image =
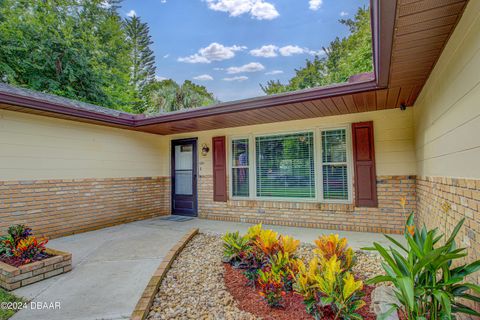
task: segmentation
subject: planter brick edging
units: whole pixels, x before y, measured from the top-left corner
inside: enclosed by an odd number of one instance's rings
[[[47,248],[46,253],[53,255],[52,257],[24,265],[19,267],[15,267],[2,262],[0,262],[0,287],[1,287],[9,291],[52,277],[72,270],[72,254],[52,249]]]
[[[177,257],[192,238],[199,232],[198,228],[191,230],[185,234],[183,238],[177,242],[177,244],[171,248],[151,278],[136,306],[131,316],[130,320],[144,320],[147,316],[149,312],[156,294],[161,284],[172,264]]]

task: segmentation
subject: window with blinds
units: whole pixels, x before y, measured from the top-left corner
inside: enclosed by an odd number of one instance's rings
[[[335,130],[330,130],[322,131],[321,135],[322,139],[322,169],[323,191],[323,199],[328,200],[348,200],[348,176],[346,136],[346,129],[337,129]]]
[[[300,198],[315,198],[314,146],[313,132],[308,132],[304,133],[300,133],[270,136],[255,137],[256,159],[256,196],[261,197]]]
[[[249,157],[249,141],[246,137],[245,139],[238,139],[232,140],[231,150],[232,162],[232,196],[241,197],[249,197],[250,194],[249,189],[249,166],[250,162]]]

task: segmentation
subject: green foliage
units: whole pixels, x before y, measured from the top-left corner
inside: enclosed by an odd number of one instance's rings
[[[1,288],[0,289],[0,302],[21,303],[26,303],[26,301],[8,292]],[[0,308],[0,320],[6,320],[13,316],[16,311],[15,309]]]
[[[263,229],[261,224],[249,228],[246,235],[242,236],[237,232],[233,233],[228,233],[223,237],[224,243],[224,256],[227,262],[231,263],[234,267],[245,269],[244,274],[247,279],[248,285],[258,287],[259,293],[270,306],[275,307],[281,306],[285,293],[292,290],[292,285],[300,262],[296,255],[296,251],[299,245],[299,241],[289,236],[278,235],[278,233],[268,229]]]
[[[0,238],[0,256],[4,255],[4,256],[8,257],[12,257],[14,255],[15,243],[15,239],[9,234],[6,235],[1,237]]]
[[[155,57],[150,47],[153,42],[149,33],[149,28],[147,23],[141,22],[140,18],[136,16],[125,19],[124,27],[130,49],[130,63],[131,67],[130,76],[130,83],[135,88],[137,103],[135,103],[135,110],[141,112],[148,106],[142,93],[146,85],[155,79]]]
[[[227,233],[222,237],[224,249],[224,261],[231,263],[235,265],[242,262],[248,255],[249,245],[249,239],[245,237],[239,235],[238,231],[234,233]]]
[[[364,306],[365,302],[361,299],[364,295],[362,291],[363,285],[361,280],[356,281],[351,271],[355,262],[354,253],[347,245],[347,241],[345,238],[339,239],[339,235],[333,235],[323,236],[316,240],[317,248],[313,250],[315,256],[309,263],[308,269],[303,263],[298,264],[298,269],[293,287],[296,292],[303,296],[307,312],[312,315],[316,319],[322,319],[324,308],[329,308],[333,311],[337,318],[344,319],[363,319],[356,311]]]
[[[148,25],[135,16],[123,21],[118,12],[121,0],[29,0],[0,0],[0,81],[14,85],[128,112],[139,113],[155,113],[204,106],[216,101],[213,96],[205,87],[196,85],[189,81],[180,86],[173,82],[171,86],[160,85],[155,80],[155,58],[150,48],[151,42]]]
[[[278,307],[282,305],[283,296],[285,295],[285,291],[283,291],[283,287],[282,276],[281,272],[277,269],[271,269],[267,271],[261,270],[258,271],[258,282],[260,289],[259,293],[269,306],[274,307]]]
[[[457,248],[455,238],[465,220],[459,222],[448,239],[441,244],[444,235],[438,235],[438,229],[428,230],[424,226],[419,230],[415,230],[413,213],[411,214],[407,222],[405,234],[407,246],[402,245],[396,241],[392,241],[396,247],[385,248],[378,243],[374,243],[374,247],[368,249],[378,251],[384,260],[382,265],[387,275],[378,275],[367,282],[371,283],[390,282],[396,287],[395,293],[403,307],[392,306],[392,310],[400,308],[407,319],[452,319],[454,313],[463,313],[476,316],[480,316],[479,312],[472,309],[463,304],[460,299],[480,302],[480,297],[473,294],[480,294],[480,285],[464,282],[465,278],[480,269],[480,260],[469,264],[458,265],[455,261],[467,256],[465,248]]]
[[[125,107],[131,99],[131,91],[128,84],[128,58],[128,46],[125,41],[125,36],[121,26],[121,19],[115,10],[105,7],[102,0],[17,1],[13,0],[2,0],[0,4],[0,47],[0,75],[1,81],[39,91],[51,93],[112,108]]]
[[[286,85],[277,80],[269,80],[266,85],[261,85],[262,90],[267,94],[273,94],[327,85],[337,83],[346,82],[350,76],[365,72],[373,71],[370,17],[369,9],[365,8],[359,8],[353,19],[342,20],[338,21],[349,28],[350,35],[345,38],[337,38],[331,42],[327,48],[324,48],[326,55],[325,57],[316,56],[311,60],[307,59],[304,67],[295,70],[296,74]]]
[[[13,225],[8,228],[7,235],[0,237],[0,257],[15,258],[15,261],[21,264],[25,264],[43,256],[45,250],[45,246],[48,241],[47,239],[37,239],[32,233],[32,229],[27,227],[24,225]]]
[[[206,106],[218,102],[212,93],[208,92],[204,86],[197,85],[187,79],[181,86],[169,78],[168,80],[150,82],[143,90],[142,95],[146,102],[147,108],[142,111],[148,114],[152,114],[175,111],[191,108]]]

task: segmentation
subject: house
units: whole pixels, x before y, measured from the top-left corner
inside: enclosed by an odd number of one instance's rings
[[[374,73],[352,76],[348,83],[238,101],[150,117],[130,114],[6,85],[0,85],[0,234],[13,223],[26,223],[42,234],[57,237],[135,220],[170,214],[192,215],[208,219],[253,222],[341,230],[393,233],[402,233],[406,214],[415,211],[418,222],[449,231],[462,217],[467,220],[460,236],[464,245],[468,246],[473,260],[480,259],[480,141],[480,1],[457,0],[389,1],[372,0],[372,15]],[[407,198],[406,213],[398,204],[401,197]]]

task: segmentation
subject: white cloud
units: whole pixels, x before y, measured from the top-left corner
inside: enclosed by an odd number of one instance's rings
[[[234,76],[236,77],[231,77],[223,78],[224,81],[243,81],[248,80],[248,77],[246,76]]]
[[[159,1],[163,4],[167,2],[167,0],[161,0]]]
[[[271,20],[276,18],[280,15],[279,14],[274,5],[270,3],[262,1],[256,1],[251,10],[251,14],[255,19],[260,20]]]
[[[210,61],[208,59],[197,54],[192,55],[187,57],[179,57],[177,60],[177,61],[182,62],[195,64],[196,63],[210,63]]]
[[[133,17],[138,15],[136,13],[135,10],[131,10],[126,14],[128,17]]]
[[[207,74],[203,74],[195,77],[193,77],[194,80],[205,81],[209,81],[214,80],[213,77]]]
[[[272,3],[267,2],[263,0],[206,0],[207,4],[209,8],[215,11],[227,12],[230,16],[235,17],[245,14],[249,13],[251,17],[260,20],[271,20],[277,18],[279,14],[275,7]]]
[[[274,45],[265,45],[260,48],[251,50],[250,53],[252,56],[263,57],[267,57],[267,58],[271,57],[275,57],[279,54],[277,54],[278,47]]]
[[[168,58],[170,55],[171,54],[166,54],[162,57],[164,58]]]
[[[321,5],[322,7],[323,0],[309,0],[309,7],[310,9],[315,11],[319,9],[320,9]]]
[[[302,54],[308,51],[308,49],[302,48],[296,45],[286,45],[288,46],[281,47],[279,50],[281,55],[284,56],[291,56],[297,54]]]
[[[273,75],[281,74],[285,73],[281,70],[271,70],[273,71],[266,72],[265,75]]]
[[[253,62],[237,67],[231,67],[227,68],[227,73],[230,74],[234,74],[246,72],[256,72],[264,70],[265,68],[263,65],[257,62]]]
[[[225,69],[220,67],[216,67],[212,69],[216,71],[221,71]]]
[[[155,75],[155,80],[157,81],[161,81],[169,79],[168,78],[161,76]]]
[[[341,17],[344,17],[349,15],[349,13],[345,11],[341,11],[340,14]]]
[[[179,62],[194,63],[209,63],[213,61],[220,61],[230,59],[234,57],[236,51],[246,50],[246,47],[234,45],[235,46],[226,47],[223,45],[215,42],[204,48],[199,49],[198,53],[185,57],[180,57],[177,59]]]

